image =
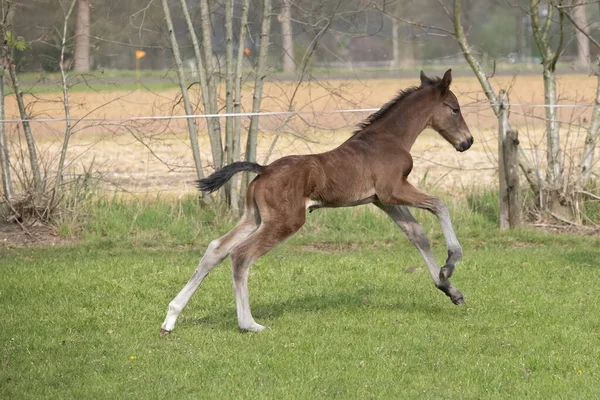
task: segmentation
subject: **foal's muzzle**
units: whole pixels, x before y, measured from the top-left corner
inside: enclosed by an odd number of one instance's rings
[[[471,147],[474,142],[474,138],[472,136],[467,139],[464,140],[456,147],[457,151],[462,152],[466,151],[467,150]]]

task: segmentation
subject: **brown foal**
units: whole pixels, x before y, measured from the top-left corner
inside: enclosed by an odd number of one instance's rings
[[[161,327],[161,335],[172,331],[177,318],[208,273],[230,254],[232,261],[233,283],[239,328],[248,331],[259,331],[265,328],[256,323],[251,313],[247,285],[250,266],[260,257],[298,231],[305,224],[306,211],[326,207],[344,207],[372,203],[386,213],[405,233],[424,259],[436,287],[443,291],[456,304],[464,303],[463,296],[449,281],[456,264],[462,258],[462,250],[454,232],[446,205],[437,197],[421,192],[407,181],[413,165],[410,149],[420,133],[427,127],[431,127],[459,151],[466,151],[473,143],[473,138],[462,116],[457,98],[449,89],[452,78],[449,69],[442,78],[429,78],[421,71],[420,86],[405,90],[362,123],[350,138],[336,149],[320,154],[284,157],[267,166],[249,162],[236,162],[199,181],[199,188],[205,192],[213,192],[222,186],[235,174],[241,171],[249,171],[259,174],[248,187],[244,215],[236,226],[224,236],[211,242],[193,275],[185,286],[169,305],[166,318]],[[440,269],[433,255],[424,230],[411,214],[407,206],[425,209],[436,215],[440,222],[448,249],[448,257],[444,266]]]

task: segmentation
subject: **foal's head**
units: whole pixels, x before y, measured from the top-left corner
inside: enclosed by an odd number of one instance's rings
[[[435,99],[435,104],[433,108],[432,115],[429,125],[451,144],[459,151],[464,151],[470,148],[474,141],[469,129],[463,118],[457,98],[449,88],[452,80],[451,70],[447,70],[442,79],[438,78],[434,80],[429,78],[421,71],[421,88],[429,87]]]

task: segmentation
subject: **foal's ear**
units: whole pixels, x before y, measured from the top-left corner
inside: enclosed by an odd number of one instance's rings
[[[450,69],[445,72],[445,73],[438,86],[443,94],[445,94],[449,89],[452,79],[451,69]]]
[[[425,74],[421,69],[420,74],[421,87],[422,86],[426,86],[431,84],[432,82],[432,80],[428,77]]]

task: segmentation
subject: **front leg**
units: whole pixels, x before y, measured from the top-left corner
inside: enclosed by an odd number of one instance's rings
[[[451,277],[457,262],[461,260],[463,254],[461,245],[458,241],[451,222],[449,212],[447,207],[439,197],[429,195],[418,190],[405,179],[396,184],[390,184],[378,191],[377,192],[378,197],[382,203],[390,205],[398,205],[411,206],[427,210],[434,214],[439,220],[446,243],[448,251],[448,257],[444,266],[440,272],[440,279],[447,279]]]
[[[440,222],[447,246],[448,250],[448,256],[445,264],[440,271],[440,278],[445,278],[447,279],[451,277],[454,271],[456,264],[462,259],[463,253],[462,248],[457,238],[452,225],[448,209],[442,200],[433,196],[430,202],[434,206],[429,210],[437,216]]]
[[[453,286],[443,272],[444,268],[440,269],[430,248],[430,243],[421,225],[415,219],[406,206],[389,205],[376,202],[375,205],[384,211],[407,236],[409,240],[418,250],[425,262],[436,287],[449,296],[454,304],[464,304],[464,299],[460,291]]]
[[[435,214],[438,217],[447,246],[448,252],[448,257],[444,266],[440,272],[440,279],[448,279],[452,276],[456,264],[462,259],[463,253],[462,248],[455,234],[450,218],[448,208],[440,198],[431,196],[424,204],[428,210]]]

